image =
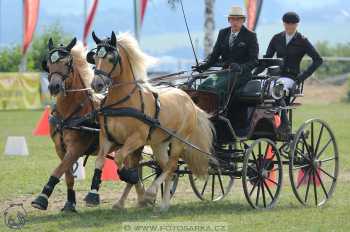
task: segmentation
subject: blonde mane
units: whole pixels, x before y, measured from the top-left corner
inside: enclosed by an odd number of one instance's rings
[[[91,65],[87,62],[86,57],[86,53],[87,53],[86,49],[81,41],[78,41],[74,47],[72,48],[71,52],[73,59],[73,65],[74,67],[78,72],[86,88],[89,88],[93,79],[94,75]]]
[[[73,59],[73,65],[74,69],[76,69],[85,86],[85,88],[91,88],[91,84],[94,77],[94,73],[92,67],[92,65],[87,62],[86,57],[87,51],[85,47],[81,41],[78,41],[74,47],[72,48],[71,52]],[[94,91],[90,90],[88,90],[91,94],[95,103],[99,104],[100,102],[104,97],[104,95],[102,94],[95,93]]]
[[[117,36],[117,41],[120,46],[125,49],[126,52],[130,63],[132,67],[136,80],[144,81],[147,85],[148,76],[147,78],[147,68],[151,65],[155,64],[156,63],[156,59],[155,58],[148,55],[141,50],[137,41],[133,36],[128,33],[122,33]]]

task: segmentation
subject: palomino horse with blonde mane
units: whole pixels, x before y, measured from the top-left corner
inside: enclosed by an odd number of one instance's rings
[[[157,160],[163,172],[145,192],[143,200],[145,204],[154,202],[159,186],[164,182],[164,193],[160,208],[161,212],[167,210],[170,204],[170,187],[172,176],[177,167],[178,159],[183,158],[194,175],[205,177],[208,173],[208,154],[212,151],[213,136],[214,130],[209,119],[209,115],[195,105],[190,96],[180,89],[171,88],[161,91],[154,88],[147,81],[147,67],[153,59],[141,51],[136,40],[128,34],[122,34],[117,38],[113,31],[111,37],[103,40],[99,39],[93,31],[93,38],[97,45],[97,49],[90,52],[87,57],[88,62],[96,64],[95,75],[91,86],[97,93],[108,89],[108,94],[100,110],[99,119],[101,127],[100,134],[100,148],[96,160],[94,176],[97,176],[103,165],[104,156],[114,149],[118,148],[115,156],[115,160],[119,168],[120,177],[129,183],[124,192],[123,197],[130,190],[131,186],[139,181],[137,170],[129,168],[124,165],[124,160],[145,145],[150,145]],[[85,199],[88,202],[98,194],[99,183],[94,178],[91,186],[91,190]],[[179,137],[190,142],[199,149],[195,149],[183,143],[177,137]],[[176,133],[176,137],[162,131],[159,126]],[[168,149],[171,142],[171,148],[168,156]]]
[[[99,104],[99,100],[92,93],[90,89],[91,81],[93,77],[93,72],[90,66],[86,61],[85,55],[86,53],[83,44],[74,38],[67,46],[61,45],[55,48],[51,37],[48,43],[48,57],[42,62],[43,69],[49,73],[49,91],[52,96],[57,96],[56,105],[50,118],[50,130],[51,138],[55,145],[55,149],[57,154],[61,160],[61,162],[50,176],[49,180],[38,197],[32,202],[32,206],[42,210],[46,210],[48,206],[48,200],[55,186],[59,181],[59,179],[64,173],[67,187],[67,200],[62,211],[75,211],[76,201],[75,191],[73,190],[74,184],[74,177],[72,171],[72,167],[79,157],[88,154],[96,153],[98,146],[98,133],[94,133],[78,130],[78,128],[87,122],[80,121],[84,115],[94,110]],[[95,122],[89,122],[91,125]]]
[[[48,182],[44,187],[40,195],[32,202],[32,206],[42,210],[46,210],[48,206],[48,199],[53,191],[60,178],[64,172],[67,188],[67,200],[62,211],[75,211],[76,201],[75,193],[73,189],[74,183],[74,178],[72,172],[72,166],[81,156],[85,155],[96,154],[98,149],[98,126],[94,118],[88,117],[100,104],[100,97],[93,93],[90,87],[94,75],[91,67],[86,60],[86,50],[81,42],[77,42],[75,38],[66,46],[61,45],[55,48],[52,39],[49,40],[48,47],[48,57],[43,62],[43,69],[49,73],[49,89],[52,96],[57,96],[56,106],[50,118],[50,129],[51,137],[55,145],[56,152],[61,160],[61,162],[53,172],[50,177]],[[99,204],[99,199],[95,199],[94,205]],[[138,163],[138,159],[134,162]]]

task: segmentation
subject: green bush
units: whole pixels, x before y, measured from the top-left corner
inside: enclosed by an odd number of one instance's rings
[[[27,71],[41,71],[41,63],[43,59],[47,53],[47,45],[49,38],[53,39],[55,45],[61,43],[66,44],[73,38],[63,31],[62,27],[58,24],[54,24],[44,29],[43,33],[34,36],[32,43],[26,55],[27,59],[26,66],[27,64]],[[22,56],[21,51],[21,46],[18,44],[14,45],[5,47],[0,50],[0,72],[18,72]]]

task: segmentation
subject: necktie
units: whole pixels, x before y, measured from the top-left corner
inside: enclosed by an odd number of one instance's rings
[[[237,36],[236,33],[232,33],[230,34],[229,43],[229,47],[232,48],[234,44],[234,42]]]

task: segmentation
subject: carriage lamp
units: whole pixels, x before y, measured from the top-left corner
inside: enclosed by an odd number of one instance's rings
[[[271,97],[276,100],[278,100],[282,98],[287,94],[285,89],[283,83],[280,82],[276,82],[272,88],[271,89]]]

